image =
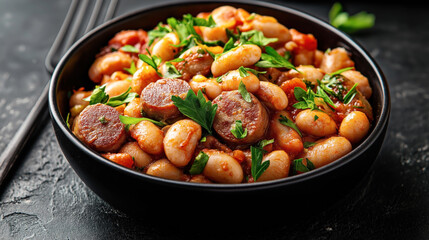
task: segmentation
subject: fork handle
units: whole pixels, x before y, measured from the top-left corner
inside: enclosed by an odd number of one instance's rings
[[[49,80],[44,88],[42,93],[22,124],[22,125],[16,133],[0,156],[0,187],[7,176],[7,174],[20,154],[33,132],[37,129],[44,118],[47,112],[48,99],[49,87]]]

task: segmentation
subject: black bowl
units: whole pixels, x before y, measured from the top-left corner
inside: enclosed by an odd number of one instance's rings
[[[271,206],[280,207],[287,212],[291,211],[290,205],[306,199],[324,199],[328,202],[335,201],[340,190],[350,189],[368,170],[377,156],[383,142],[388,123],[390,108],[390,99],[387,83],[379,67],[364,49],[345,34],[321,20],[302,12],[286,7],[273,4],[246,0],[229,2],[192,2],[171,3],[143,9],[118,18],[95,29],[78,41],[64,56],[53,73],[49,95],[49,106],[55,132],[60,146],[67,159],[80,178],[98,195],[113,206],[127,212],[146,212],[152,209],[158,211],[157,205],[172,209],[188,211],[199,208],[215,210],[225,209],[229,206],[240,204],[243,208],[246,204],[253,205],[257,202],[272,202]],[[347,155],[328,165],[304,174],[273,181],[248,184],[201,184],[168,180],[139,173],[116,164],[104,158],[80,142],[72,133],[65,122],[68,111],[68,92],[82,86],[93,86],[88,78],[87,72],[99,50],[120,30],[142,28],[148,31],[169,17],[181,18],[184,13],[196,14],[202,11],[208,11],[225,4],[246,9],[247,11],[272,16],[289,28],[295,28],[302,32],[311,33],[318,39],[318,46],[321,50],[342,46],[351,53],[357,69],[367,76],[373,89],[373,94],[370,100],[374,111],[374,122],[367,138]],[[152,206],[144,209],[138,206]]]

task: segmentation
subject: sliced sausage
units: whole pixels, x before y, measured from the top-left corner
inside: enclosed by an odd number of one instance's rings
[[[119,113],[115,108],[102,104],[95,104],[87,107],[81,112],[75,121],[73,127],[73,133],[85,144],[91,148],[99,152],[113,152],[119,149],[126,139],[126,133],[124,124],[119,120]]]
[[[213,59],[207,51],[201,47],[197,46],[192,48],[191,48],[185,52],[179,57],[185,60],[184,61],[178,62],[175,67],[182,74],[181,78],[188,81],[195,75],[206,75],[210,72],[212,63],[213,63]]]
[[[175,95],[184,98],[189,90],[191,89],[189,84],[185,81],[178,79],[161,79],[157,81],[152,83],[143,89],[140,100],[143,112],[147,114],[150,117],[160,120],[164,120],[180,116],[180,112],[171,99],[171,96]]]
[[[252,100],[250,103],[245,101],[239,91],[235,90],[236,91],[225,91],[212,101],[214,104],[218,104],[218,108],[214,120],[213,127],[218,135],[225,141],[233,145],[242,145],[251,144],[256,142],[264,137],[268,124],[268,115],[266,110],[256,97],[250,93]],[[231,132],[231,129],[234,128],[237,120],[242,121],[242,127],[247,129],[247,136],[241,139],[237,139]]]

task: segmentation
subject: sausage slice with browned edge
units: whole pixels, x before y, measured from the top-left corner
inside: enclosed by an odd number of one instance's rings
[[[246,102],[238,90],[232,91],[224,91],[217,97],[213,101],[214,104],[218,104],[218,108],[214,120],[213,128],[220,137],[226,142],[233,145],[244,145],[256,143],[264,137],[268,126],[268,114],[266,109],[254,95],[250,93],[252,101],[250,102]],[[237,119],[241,121],[243,129],[247,129],[247,136],[241,139],[236,138],[231,131],[235,127]]]
[[[91,148],[99,152],[114,152],[119,149],[126,139],[125,125],[119,120],[119,112],[114,108],[104,104],[94,104],[86,107],[77,117],[73,125],[73,133],[84,143]]]
[[[187,92],[191,89],[189,84],[186,81],[178,79],[170,79],[161,79],[155,82],[151,83],[143,89],[141,94],[140,99],[142,110],[148,116],[154,118],[158,120],[164,120],[169,119],[180,116],[180,112],[171,99],[173,95],[185,98]]]

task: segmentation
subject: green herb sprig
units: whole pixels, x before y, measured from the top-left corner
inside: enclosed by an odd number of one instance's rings
[[[296,131],[300,136],[301,138],[302,136],[302,134],[299,129],[293,121],[286,117],[282,115],[280,115],[279,122],[284,125],[290,127]]]
[[[192,164],[190,169],[189,172],[192,175],[196,175],[202,173],[209,159],[209,155],[208,155],[202,151],[200,151],[200,152],[196,157],[194,160],[193,164]]]
[[[375,23],[375,15],[362,11],[354,15],[350,16],[349,13],[343,11],[343,7],[339,2],[334,3],[329,12],[329,18],[331,25],[345,32],[350,34],[366,29],[372,28]]]
[[[265,46],[265,51],[267,53],[262,53],[261,56],[261,60],[255,64],[255,66],[265,68],[284,68],[293,69],[299,72],[294,65],[285,58],[278,53],[275,49],[269,46]]]
[[[243,128],[241,120],[236,120],[236,121],[233,128],[230,130],[234,137],[238,139],[242,139],[246,137],[248,132],[247,128]]]
[[[190,118],[199,124],[211,135],[213,134],[212,126],[218,105],[214,104],[210,101],[206,101],[200,89],[196,95],[190,88],[184,100],[178,96],[172,96],[171,99],[176,107],[178,108],[181,113]]]
[[[121,105],[127,103],[131,102],[134,98],[138,96],[138,94],[134,92],[129,92],[131,91],[131,87],[128,88],[128,90],[121,94],[117,96],[113,97],[110,98],[108,94],[105,91],[106,85],[102,85],[104,86],[97,87],[95,88],[90,96],[82,100],[89,101],[90,106],[98,103],[105,104],[112,107],[116,107]]]

